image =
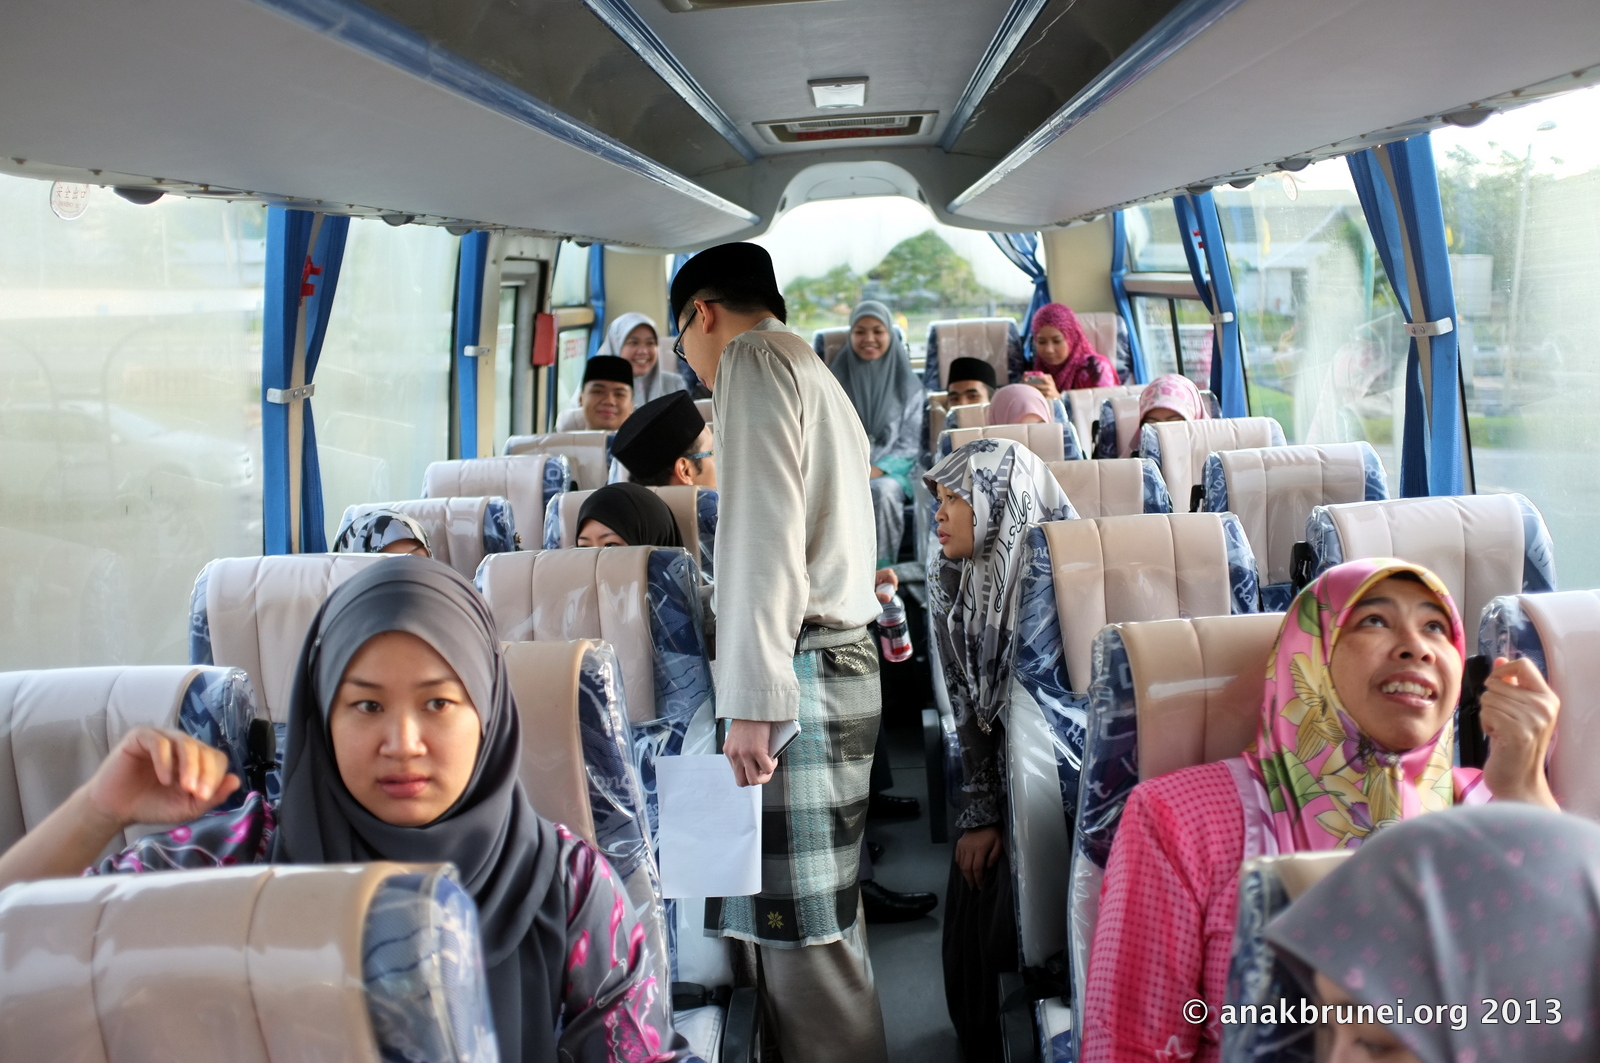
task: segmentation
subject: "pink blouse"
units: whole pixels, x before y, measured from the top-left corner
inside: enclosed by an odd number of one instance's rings
[[[1243,810],[1234,777],[1225,763],[1215,762],[1177,771],[1138,784],[1129,797],[1110,853],[1090,957],[1085,998],[1083,1063],[1172,1063],[1190,1060],[1211,1063],[1219,1058],[1221,1043],[1220,1009],[1223,1004],[1233,936],[1238,875],[1244,852]],[[1199,998],[1209,1004],[1209,1019],[1198,1026],[1184,1020],[1184,1003]]]

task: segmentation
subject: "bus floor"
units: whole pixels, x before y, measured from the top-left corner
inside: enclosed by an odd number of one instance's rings
[[[946,884],[951,858],[951,844],[931,844],[926,799],[926,779],[920,725],[907,715],[888,713],[886,721],[895,795],[916,797],[924,808],[917,819],[868,821],[867,838],[884,846],[884,855],[873,868],[878,881],[888,890],[936,892],[941,902],[931,915],[907,923],[874,925],[868,928],[868,944],[886,1027],[889,1060],[925,1063],[960,1063],[961,1055],[945,1002],[941,954],[941,943]]]

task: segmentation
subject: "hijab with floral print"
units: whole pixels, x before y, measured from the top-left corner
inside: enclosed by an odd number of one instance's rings
[[[1268,663],[1257,741],[1242,757],[1266,804],[1245,808],[1266,820],[1266,844],[1281,853],[1358,847],[1371,833],[1397,821],[1455,805],[1488,800],[1479,769],[1454,768],[1455,735],[1453,715],[1430,741],[1404,753],[1385,750],[1363,733],[1346,712],[1335,689],[1330,665],[1338,640],[1355,607],[1379,581],[1401,574],[1411,574],[1445,606],[1450,618],[1450,641],[1460,661],[1466,659],[1463,626],[1447,587],[1427,568],[1391,558],[1368,558],[1335,566],[1301,591],[1291,605]]]
[[[378,507],[363,509],[353,507],[353,512],[347,513],[336,536],[333,551],[337,553],[382,553],[387,546],[399,541],[414,540],[431,553],[431,545],[424,529],[413,519],[393,509]]]
[[[949,559],[936,549],[930,558],[928,580],[952,706],[960,723],[974,715],[985,730],[1003,706],[1009,683],[1009,650],[1016,612],[1024,533],[1029,524],[1076,518],[1077,514],[1043,459],[1012,440],[985,437],[961,446],[931,469],[924,478],[931,492],[943,486],[972,506],[974,516],[973,555],[970,559]]]

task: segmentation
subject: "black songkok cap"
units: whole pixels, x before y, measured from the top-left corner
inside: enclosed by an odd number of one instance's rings
[[[581,382],[585,385],[592,381],[604,381],[620,383],[632,386],[634,382],[634,375],[632,363],[618,356],[600,355],[587,360]]]
[[[752,243],[736,242],[715,246],[699,253],[687,261],[678,272],[671,285],[670,300],[673,322],[678,322],[695,294],[704,289],[713,289],[726,298],[739,303],[762,305],[786,323],[786,304],[776,281],[771,257],[764,247]]]
[[[992,364],[984,360],[970,357],[960,357],[951,361],[946,380],[946,386],[952,381],[974,380],[983,382],[993,391],[997,386],[996,372]]]
[[[636,477],[650,477],[667,469],[690,448],[706,427],[705,421],[688,392],[678,391],[655,399],[641,406],[625,420],[614,437],[611,453]]]

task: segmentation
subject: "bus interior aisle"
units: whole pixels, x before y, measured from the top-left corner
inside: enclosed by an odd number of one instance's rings
[[[1600,912],[1600,549],[1600,3],[1579,0],[10,0],[0,4],[0,1061],[307,1059],[633,1062],[904,1063],[1305,1063],[1330,1045],[1400,1060],[1600,1060],[1600,929],[1570,908]],[[1435,866],[1395,925],[1329,899],[1417,884]],[[866,826],[856,835],[875,652],[882,709]],[[1527,901],[1479,921],[1468,851],[1485,890]],[[1501,1021],[1453,1016],[1491,996]],[[863,896],[865,955],[846,901]]]
[[[947,1011],[943,980],[936,974],[942,969],[941,948],[952,844],[930,842],[926,809],[917,819],[869,821],[867,840],[883,845],[883,856],[873,863],[878,880],[896,891],[935,892],[940,903],[929,917],[906,922],[870,926],[868,940],[886,1028],[890,1059],[939,1063],[961,1063],[959,1045]],[[919,721],[902,716],[886,719],[896,795],[914,797],[926,804],[926,772]]]

